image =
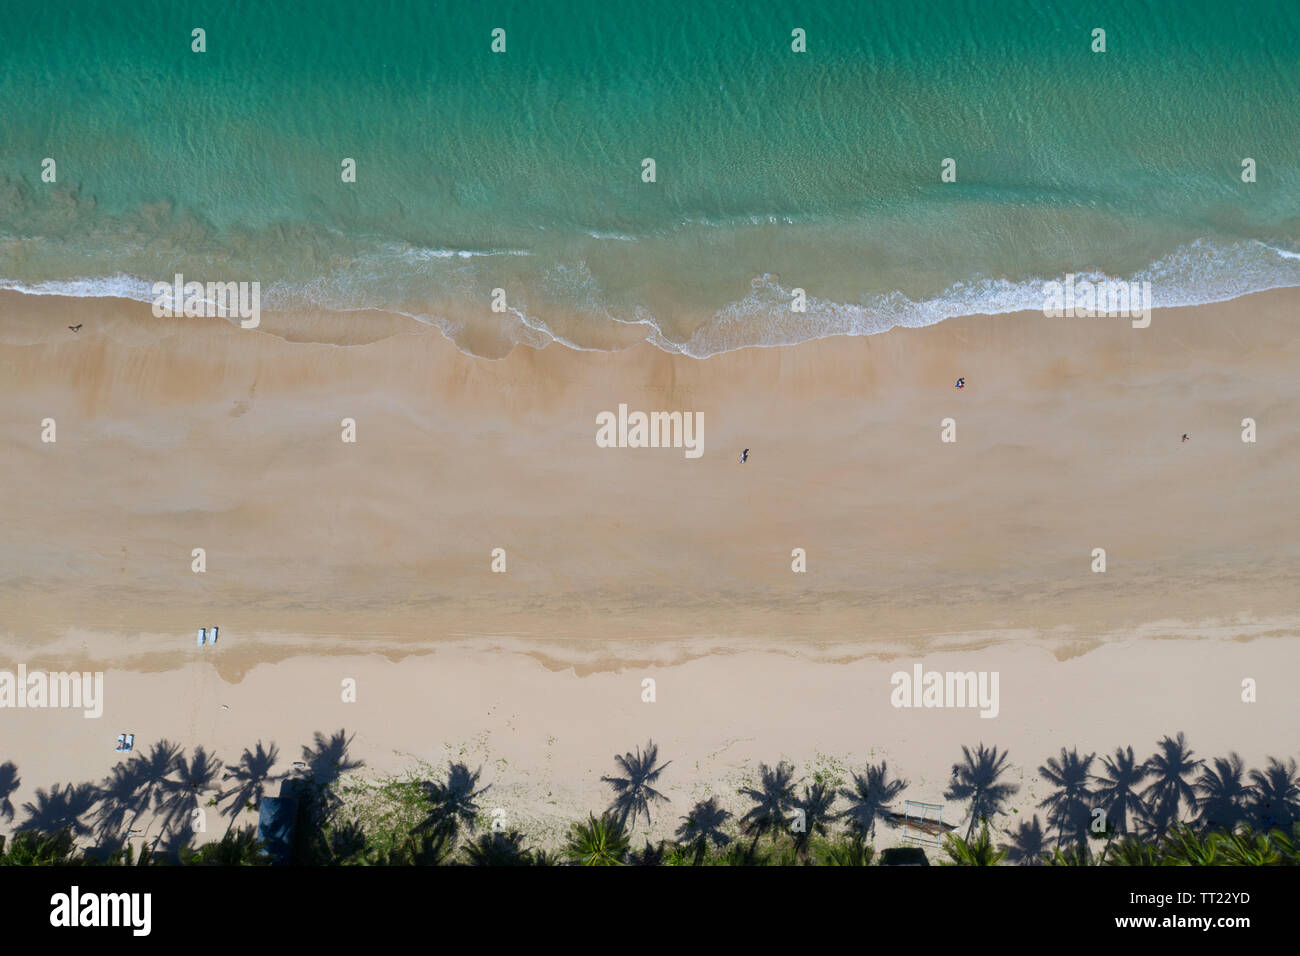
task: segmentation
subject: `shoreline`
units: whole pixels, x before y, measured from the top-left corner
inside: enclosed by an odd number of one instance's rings
[[[1294,615],[1286,583],[1300,562],[1300,540],[1273,517],[1288,501],[1278,484],[1296,455],[1284,400],[1300,350],[1289,338],[1300,290],[1240,300],[1229,306],[1156,313],[1151,329],[1118,328],[1110,321],[977,316],[920,329],[694,360],[640,348],[604,354],[519,350],[503,361],[467,359],[435,330],[344,347],[290,343],[213,320],[155,320],[142,308],[85,311],[92,324],[74,338],[52,299],[5,322],[0,352],[7,379],[1,436],[19,474],[9,507],[24,586],[7,588],[10,639],[54,657],[58,646],[84,647],[86,633],[192,633],[195,614],[219,617],[228,634],[305,635],[400,644],[478,634],[600,648],[698,638],[780,640],[829,647],[970,634],[977,643],[1016,633],[1075,643],[1161,621],[1283,620]],[[697,408],[706,418],[705,457],[688,462],[675,450],[596,448],[594,416],[624,400],[639,408]],[[1257,445],[1241,444],[1238,422],[1250,412],[1265,418]],[[36,440],[44,417],[58,420],[62,444],[45,447]],[[1098,538],[1110,545],[1107,575],[1087,571]],[[940,444],[940,420],[960,414],[959,442]],[[141,654],[166,667],[165,642],[140,640]],[[207,544],[209,571],[190,574],[190,551]],[[342,417],[360,421],[357,444],[339,443]],[[490,574],[492,548],[508,551],[508,574]],[[792,548],[807,550],[809,573],[791,575]],[[752,444],[755,460],[740,469],[731,452]],[[72,446],[51,468],[37,456]],[[51,546],[61,528],[71,565]],[[120,471],[110,488],[90,474]],[[31,303],[0,295],[0,310]],[[963,394],[950,387],[960,374],[972,383]],[[132,614],[113,595],[129,589]]]
[[[896,324],[885,329],[828,332],[792,342],[740,344],[701,356],[683,350],[685,345],[663,338],[662,330],[652,324],[656,333],[644,338],[628,337],[606,329],[606,346],[576,345],[560,334],[545,331],[546,321],[523,315],[531,321],[541,321],[544,329],[530,328],[530,333],[491,354],[470,352],[448,331],[461,330],[471,315],[464,304],[447,308],[448,315],[431,321],[389,307],[369,306],[341,310],[311,305],[292,309],[270,308],[263,311],[270,321],[247,329],[299,344],[366,345],[394,335],[437,333],[469,361],[502,362],[520,350],[541,352],[551,348],[579,354],[610,355],[649,348],[670,358],[706,363],[732,354],[753,351],[794,349],[831,341],[863,339],[900,332],[917,332],[949,322],[1040,315],[1039,309],[1002,308],[996,311],[965,311],[922,325]],[[0,302],[47,299],[75,311],[83,302],[90,309],[97,304],[117,311],[141,313],[141,307],[152,307],[153,297],[136,298],[114,291],[77,295],[45,290],[33,285],[0,285]],[[1270,296],[1300,296],[1300,283],[1269,286],[1192,303],[1153,306],[1148,288],[1144,295],[1147,322],[1155,314],[1197,311]],[[1084,274],[1067,273],[1063,279],[1024,280],[1028,284],[1053,284],[1071,290],[1056,306],[1066,312],[1085,306],[1072,300],[1073,282],[1084,281]],[[1056,321],[1140,322],[1138,315],[1094,316],[1056,315]],[[319,338],[306,337],[293,323],[308,317]],[[704,313],[693,315],[687,324],[699,331],[711,321]],[[620,326],[634,326],[643,323],[630,319],[617,321]],[[1099,273],[1086,273],[1096,281],[1110,281]],[[233,315],[224,320],[235,327],[241,319]],[[508,313],[518,320],[522,314],[512,308]],[[1117,280],[1137,286],[1139,279]],[[363,322],[368,326],[362,332],[356,327]],[[723,309],[712,318],[718,322]]]

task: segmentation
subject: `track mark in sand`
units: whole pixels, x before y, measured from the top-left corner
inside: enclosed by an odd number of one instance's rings
[[[702,760],[715,760],[722,754],[736,744],[745,741],[753,741],[757,737],[749,736],[732,738],[728,740],[717,750],[705,756]],[[701,759],[697,759],[695,763],[695,768],[697,772],[701,770]]]

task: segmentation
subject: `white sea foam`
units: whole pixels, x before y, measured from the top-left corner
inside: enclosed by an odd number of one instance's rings
[[[1043,283],[1060,279],[1067,273],[1093,281],[1122,278],[1132,282],[1150,282],[1156,309],[1224,301],[1267,289],[1300,286],[1300,253],[1257,240],[1230,242],[1200,240],[1184,245],[1129,277],[1110,276],[1082,267],[1063,267],[1060,275],[1019,280],[979,277],[954,283],[934,296],[914,298],[897,291],[849,303],[808,295],[806,313],[791,312],[792,289],[768,274],[755,279],[747,293],[724,307],[684,338],[672,336],[658,318],[642,305],[616,310],[603,302],[600,288],[583,262],[555,265],[542,271],[543,288],[560,308],[577,308],[592,320],[644,328],[644,340],[665,351],[700,358],[747,347],[778,347],[829,336],[878,334],[897,326],[915,328],[966,315],[995,315],[1043,309]],[[344,312],[379,310],[399,314],[436,327],[453,340],[463,331],[465,319],[451,320],[411,304],[422,296],[432,302],[421,283],[429,274],[402,270],[400,263],[530,255],[526,250],[449,250],[391,244],[388,257],[375,252],[350,261],[311,283],[265,282],[263,309],[278,311],[307,308]],[[0,289],[30,294],[89,298],[116,297],[150,303],[153,280],[120,273],[108,276],[34,281],[0,278]],[[548,308],[511,301],[519,343],[540,348],[552,342],[583,351],[592,347],[572,332],[561,334],[543,314]],[[467,271],[435,289],[441,295],[473,296],[478,275]],[[411,287],[389,303],[375,299],[377,288],[392,289],[399,281]]]
[[[407,246],[390,246],[389,249],[408,261],[422,261],[453,258],[468,259],[502,256],[531,256],[531,252],[527,250],[507,249],[495,250],[491,249],[485,250],[434,248]]]
[[[28,295],[45,295],[78,298],[116,298],[147,302],[153,302],[152,287],[154,282],[123,274],[98,277],[78,277],[69,279],[28,282],[0,277],[0,290],[16,291]]]

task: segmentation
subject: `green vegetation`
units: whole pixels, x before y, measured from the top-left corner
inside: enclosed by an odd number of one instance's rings
[[[757,779],[737,789],[734,812],[716,795],[683,809],[670,840],[635,838],[634,827],[670,802],[655,786],[668,767],[653,742],[614,759],[616,774],[600,778],[612,790],[610,807],[571,824],[559,849],[540,847],[483,802],[492,785],[462,762],[417,766],[402,776],[370,780],[347,773],[363,766],[348,757],[349,738],[343,730],[329,737],[318,733],[291,770],[278,773],[279,749],[258,744],[223,774],[223,763],[200,747],[191,756],[165,740],[116,766],[103,784],[54,785],[23,805],[12,838],[0,837],[0,866],[267,865],[272,858],[252,825],[235,826],[238,817],[273,793],[292,799],[293,839],[281,852],[291,864],[327,866],[572,866],[944,865],[1155,866],[1300,866],[1300,777],[1295,760],[1270,759],[1263,770],[1248,770],[1236,753],[1208,761],[1197,759],[1182,736],[1161,738],[1152,757],[1139,762],[1132,747],[1117,748],[1109,758],[1063,748],[1036,769],[1050,790],[1037,806],[1045,812],[1000,831],[989,821],[1004,817],[1019,786],[1005,780],[1012,772],[1007,753],[995,747],[965,747],[944,793],[966,830],[946,823],[929,847],[872,845],[887,832],[901,838],[899,812],[908,781],[892,776],[885,763],[803,778],[790,763],[760,764]],[[0,821],[13,824],[19,815],[10,798],[21,783],[16,766],[0,764]],[[213,807],[230,818],[220,839],[203,842],[193,839]]]

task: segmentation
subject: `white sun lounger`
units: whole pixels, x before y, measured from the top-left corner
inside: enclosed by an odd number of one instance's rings
[[[132,751],[135,734],[131,733],[126,735],[126,741],[123,749],[127,752]]]
[[[124,750],[126,735],[125,733],[120,733],[117,737],[117,744],[114,750],[119,752]]]
[[[197,646],[203,646],[206,642],[206,628],[199,628],[197,634]]]
[[[215,626],[210,629],[210,638],[209,643],[214,645],[217,641],[218,635],[218,627]]]

